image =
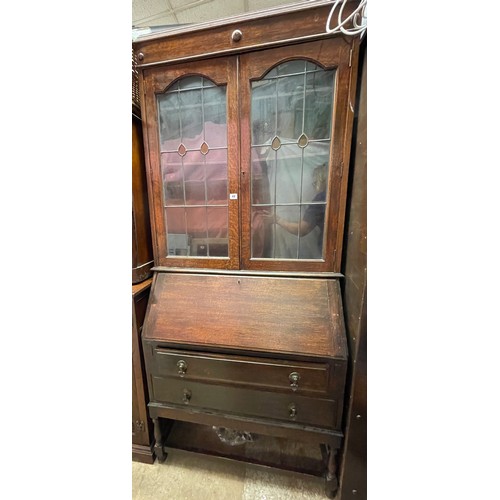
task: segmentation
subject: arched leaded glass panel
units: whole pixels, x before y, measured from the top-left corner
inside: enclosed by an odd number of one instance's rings
[[[291,259],[324,259],[324,232],[332,124],[331,122],[335,75],[335,70],[326,70],[308,60],[292,60],[275,67],[261,79],[251,83],[252,167],[251,171],[252,229],[252,258]]]
[[[169,256],[214,257],[228,257],[228,166],[226,100],[226,87],[217,85],[202,76],[189,76],[179,80],[157,97],[162,180],[163,184],[163,200]]]

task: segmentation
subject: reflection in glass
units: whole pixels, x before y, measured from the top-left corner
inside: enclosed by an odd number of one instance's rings
[[[277,204],[288,203],[300,203],[301,179],[303,165],[301,149],[295,144],[289,144],[283,146],[280,150],[276,152],[274,188],[274,194],[273,199],[275,199]]]
[[[185,208],[170,208],[165,209],[165,216],[169,226],[167,229],[169,231],[168,244],[168,256],[185,256],[189,254],[188,240],[186,231]]]
[[[326,71],[308,60],[293,60],[275,67],[261,80],[252,83],[251,119],[252,123],[252,198],[252,258],[293,259],[323,259],[324,228],[331,139],[331,121],[335,72],[331,70]]]
[[[177,81],[163,94],[157,97],[159,120],[159,133],[166,223],[168,256],[209,257],[228,257],[228,213],[226,91],[224,86],[217,86],[201,76],[190,76]]]

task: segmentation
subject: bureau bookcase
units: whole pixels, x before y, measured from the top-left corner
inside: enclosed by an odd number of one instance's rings
[[[148,410],[154,424],[156,456],[164,460],[162,421],[168,419],[317,443],[325,450],[326,493],[332,497],[338,487],[335,458],[342,440],[342,417],[348,354],[339,284],[357,63],[359,39],[329,35],[323,32],[331,3],[319,1],[278,8],[215,22],[175,28],[139,38],[133,43],[138,65],[155,268],[142,337],[150,400]]]

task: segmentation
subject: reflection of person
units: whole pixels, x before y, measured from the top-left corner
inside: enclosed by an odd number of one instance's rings
[[[302,236],[309,234],[315,227],[319,227],[320,231],[320,244],[322,241],[325,213],[325,205],[322,203],[317,205],[313,204],[309,205],[305,211],[301,220],[297,222],[287,220],[275,214],[273,222],[280,226],[291,234]],[[326,163],[313,169],[313,186],[316,192],[312,202],[325,202],[326,198],[327,177],[328,173]]]

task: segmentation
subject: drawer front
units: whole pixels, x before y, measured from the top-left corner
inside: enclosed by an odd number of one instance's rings
[[[337,401],[311,398],[294,394],[285,394],[217,385],[197,383],[186,380],[180,380],[152,376],[153,400],[159,403],[164,403],[209,410],[214,410],[242,416],[249,416],[260,417],[333,429],[337,420]]]
[[[183,380],[219,383],[277,390],[300,394],[309,393],[326,396],[328,392],[328,380],[329,368],[326,363],[309,363],[271,360],[267,359],[236,356],[229,356],[206,354],[197,354],[166,349],[157,347],[153,349],[153,363],[152,370],[154,375],[172,377]]]

